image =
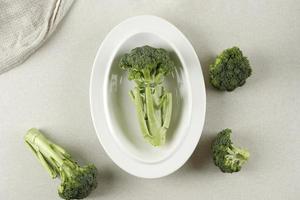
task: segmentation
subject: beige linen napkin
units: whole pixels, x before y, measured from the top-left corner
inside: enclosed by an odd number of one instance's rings
[[[51,34],[67,12],[74,0],[0,0],[0,74],[1,74],[24,62],[30,55],[36,51]]]

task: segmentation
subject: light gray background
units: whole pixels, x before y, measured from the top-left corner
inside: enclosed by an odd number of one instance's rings
[[[57,199],[56,188],[60,181],[52,181],[47,174],[23,143],[23,137],[28,128],[37,127],[43,130],[49,137],[63,146],[81,162],[94,162],[100,170],[98,189],[90,195],[89,199],[123,200],[184,199],[192,200],[205,199],[250,199],[295,200],[300,198],[300,62],[300,1],[284,0],[255,1],[251,0],[211,1],[140,0],[106,1],[93,0],[87,1],[80,0],[75,2],[69,14],[49,41],[25,63],[13,70],[0,76],[0,198],[4,200],[33,200],[37,199],[50,200]],[[201,62],[207,85],[207,110],[205,126],[198,147],[188,162],[178,171],[167,177],[154,180],[147,180],[134,177],[120,170],[106,155],[99,143],[92,125],[89,109],[89,78],[96,51],[106,34],[117,24],[128,17],[141,14],[154,14],[165,18],[178,27],[193,44]],[[230,93],[216,91],[207,82],[207,68],[218,52],[234,45],[239,46],[249,58],[253,68],[253,74],[248,80],[245,86]],[[223,174],[213,164],[209,150],[211,141],[217,131],[227,127],[233,128],[235,143],[249,148],[252,157],[239,174]]]

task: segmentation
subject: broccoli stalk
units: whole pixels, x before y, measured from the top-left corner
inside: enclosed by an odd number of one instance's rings
[[[80,167],[76,162],[72,160],[71,156],[61,147],[47,139],[38,129],[32,128],[27,133],[25,136],[25,142],[30,148],[36,156],[41,164],[47,171],[50,174],[51,178],[55,178],[59,176],[61,180],[61,184],[58,188],[58,193],[60,197],[68,200],[71,199],[81,199],[87,197],[93,189],[97,187],[97,182],[96,178],[97,170],[95,166],[91,164],[86,166]]]
[[[250,153],[245,149],[239,148],[233,145],[230,137],[232,132],[230,129],[226,129],[218,133],[218,134],[215,140],[213,141],[212,146],[213,158],[215,165],[219,167],[222,172],[231,173],[240,171],[243,164],[247,161],[250,156]]]
[[[135,105],[139,123],[144,137],[148,142],[154,146],[160,146],[164,144],[166,139],[166,133],[170,123],[172,111],[172,94],[165,89],[162,85],[165,76],[167,76],[175,68],[174,64],[166,50],[159,48],[155,48],[148,46],[144,46],[142,47],[138,47],[132,50],[129,54],[125,54],[121,59],[119,65],[120,67],[128,72],[128,79],[133,81],[137,84],[129,93]]]

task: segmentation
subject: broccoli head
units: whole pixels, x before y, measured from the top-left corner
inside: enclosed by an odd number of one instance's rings
[[[132,49],[130,53],[124,54],[120,61],[119,66],[128,72],[128,80],[135,80],[139,84],[143,85],[150,84],[155,85],[160,84],[163,80],[164,76],[168,75],[174,68],[174,64],[169,55],[167,51],[161,48],[154,48],[146,45],[146,46],[139,47]]]
[[[250,64],[247,58],[243,54],[241,50],[237,47],[233,47],[223,51],[220,55],[218,55],[214,63],[209,66],[209,71],[210,81],[213,86],[218,89],[221,90],[233,91],[236,88],[241,86],[245,84],[247,78],[251,75],[252,71]]]
[[[229,129],[225,129],[218,133],[218,134],[215,140],[213,141],[212,146],[213,159],[216,166],[218,166],[222,172],[231,173],[240,171],[242,166],[248,159],[250,155],[248,151],[245,149],[239,148],[234,146],[231,140],[231,135],[232,131]]]
[[[154,146],[159,146],[165,144],[166,132],[170,123],[172,108],[172,94],[165,89],[162,84],[164,77],[171,73],[175,66],[167,51],[161,48],[155,48],[148,46],[142,46],[134,49],[129,53],[123,55],[119,63],[119,67],[127,71],[129,80],[133,80],[137,85],[129,93],[135,105],[139,123],[140,125],[142,134],[147,141]]]
[[[38,129],[32,128],[27,133],[25,136],[25,143],[28,145],[44,168],[45,168],[52,178],[59,176],[61,180],[61,184],[58,188],[58,193],[61,198],[69,200],[72,199],[82,199],[88,196],[93,189],[97,187],[97,181],[96,177],[97,171],[96,167],[92,164],[83,167],[79,166],[63,148],[52,142],[45,137]]]
[[[82,167],[80,167],[76,165],[76,168],[72,169],[71,169],[73,173],[71,177],[67,176],[69,175],[63,174],[66,176],[61,176],[62,182],[58,189],[59,196],[63,198],[64,199],[74,199],[72,198],[81,199],[87,197],[93,189],[97,187],[97,182],[96,178],[97,170],[94,165],[89,165]]]

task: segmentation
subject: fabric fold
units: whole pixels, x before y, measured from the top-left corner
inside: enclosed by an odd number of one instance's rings
[[[15,67],[22,63],[43,44],[52,33],[63,18],[73,3],[73,0],[0,0],[0,74],[1,74]]]

